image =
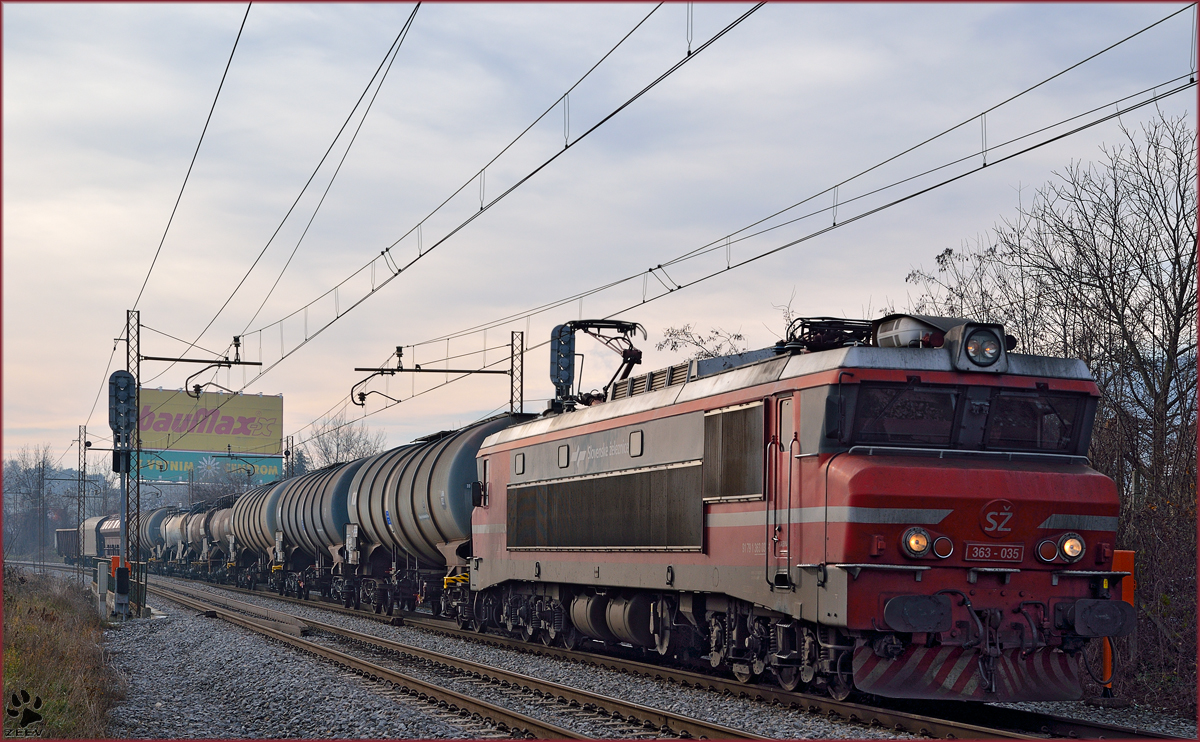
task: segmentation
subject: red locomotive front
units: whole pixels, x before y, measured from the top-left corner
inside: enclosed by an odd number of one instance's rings
[[[538,420],[508,428],[488,438],[480,452],[480,505],[474,513],[470,584],[449,601],[463,622],[573,646],[587,640],[647,647],[680,660],[727,668],[744,681],[768,672],[789,690],[803,685],[845,698],[854,688],[884,696],[1004,701],[1078,699],[1081,650],[1090,638],[1123,635],[1133,627],[1133,607],[1112,598],[1122,574],[1111,567],[1119,503],[1113,482],[1088,467],[1086,453],[1099,392],[1082,362],[1015,354],[1001,326],[900,314],[877,321],[802,320],[785,345],[733,358],[713,359],[609,383],[604,395],[570,395],[571,379],[558,358],[559,408]]]

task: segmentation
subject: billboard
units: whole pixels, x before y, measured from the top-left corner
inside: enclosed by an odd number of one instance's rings
[[[196,483],[211,482],[239,485],[248,483],[253,486],[267,483],[283,478],[283,458],[246,455],[233,455],[171,450],[152,451],[143,450],[140,462],[140,478],[145,481],[187,482],[191,480]]]
[[[282,452],[282,395],[252,395],[203,392],[197,400],[181,390],[142,389],[139,393],[140,419],[139,432],[143,449],[245,454],[261,456],[279,456]]]

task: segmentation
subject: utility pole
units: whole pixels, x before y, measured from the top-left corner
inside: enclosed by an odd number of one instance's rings
[[[294,446],[294,437],[291,435],[286,436],[284,454],[285,459],[284,470],[284,478],[290,478],[294,475],[295,459]]]
[[[83,549],[81,528],[84,521],[87,474],[86,455],[87,444],[86,435],[86,425],[79,425],[78,454],[78,466],[77,470],[78,480],[76,529],[77,540],[75,560],[76,564],[76,577],[81,583],[83,578],[82,553]]]
[[[126,370],[133,375],[134,382],[133,393],[133,426],[131,443],[132,453],[129,469],[133,476],[126,479],[133,492],[126,490],[125,512],[127,524],[122,542],[126,558],[131,554],[136,565],[126,562],[126,567],[133,566],[130,573],[131,591],[136,597],[135,616],[140,618],[145,596],[145,585],[141,567],[140,509],[141,453],[139,389],[140,385],[140,311],[128,309],[126,326],[127,348],[127,359]],[[128,516],[132,503],[132,523]]]
[[[44,572],[44,564],[45,558],[44,551],[44,547],[46,524],[45,501],[45,485],[46,481],[45,470],[46,454],[43,452],[40,458],[39,465],[40,476],[39,489],[38,524],[38,554],[39,570]]]
[[[117,609],[124,618],[132,608],[136,616],[140,616],[144,595],[144,585],[141,580],[141,570],[130,562],[131,555],[136,561],[140,556],[139,512],[140,508],[140,444],[138,393],[138,373],[140,369],[140,314],[135,310],[128,310],[125,339],[127,347],[126,370],[114,371],[109,380],[109,424],[113,434],[113,470],[121,475],[123,493],[120,524],[116,601]]]
[[[510,375],[511,379],[510,400],[510,413],[523,413],[523,365],[524,343],[524,332],[514,330],[511,334],[510,353]]]

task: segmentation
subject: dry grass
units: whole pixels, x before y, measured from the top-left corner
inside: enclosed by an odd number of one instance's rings
[[[3,688],[6,701],[22,691],[42,699],[44,736],[58,738],[97,738],[105,736],[107,710],[123,697],[120,682],[105,664],[102,644],[104,623],[97,613],[90,592],[74,583],[52,575],[43,575],[7,565],[4,571],[3,598]],[[6,716],[6,727],[13,723]]]

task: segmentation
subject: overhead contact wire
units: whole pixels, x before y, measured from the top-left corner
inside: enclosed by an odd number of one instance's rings
[[[705,48],[738,25],[764,4],[760,2],[755,6],[730,24],[700,47],[694,51],[691,57],[687,57],[674,65],[605,117],[599,122],[580,135],[565,148],[557,152],[504,191],[483,206],[428,248],[424,250],[421,254],[399,267],[370,292],[351,305],[346,311],[339,314],[337,318],[329,323],[331,324],[357,306],[393,280],[398,275],[413,265],[474,221],[526,182],[559,158],[563,153],[593,132],[617,114],[664,80],[670,75],[696,56]],[[277,321],[256,329],[252,332],[261,332],[280,324],[287,319],[294,317],[323,299],[329,296],[338,288],[346,284],[356,276],[367,270],[377,260],[373,257],[372,261],[361,267],[341,282],[312,301]],[[439,209],[464,188],[474,182],[478,176],[478,172],[440,205]],[[413,231],[416,226],[383,251],[388,252]],[[281,357],[280,361],[304,345],[302,343],[294,349]],[[556,100],[555,106],[548,109],[547,113],[558,105]],[[517,141],[515,140],[504,149],[512,146]],[[495,161],[494,157],[487,165]],[[436,208],[430,215],[437,212]],[[562,97],[557,100],[561,101]]]
[[[248,3],[244,16],[216,93],[198,142],[167,224],[150,266],[133,306],[136,309],[160,254],[195,163],[222,89],[243,31],[252,3]]]
[[[766,3],[760,2],[735,20],[699,47],[689,56],[677,63],[573,141],[572,146],[582,140],[680,68],[717,40],[741,23]],[[248,382],[247,386],[263,376],[310,342],[389,283],[404,270],[416,263],[422,255],[409,261],[400,271],[390,275],[368,293],[354,301],[343,311],[339,311],[334,318],[301,341],[293,349],[282,352],[281,356],[263,369]],[[562,155],[565,149],[555,154],[491,201],[479,211],[474,213],[428,249],[423,255],[428,254],[503,199]],[[315,300],[284,318],[291,318],[317,302]],[[254,331],[260,332],[270,327],[283,324],[281,320]],[[370,267],[369,263],[350,276],[358,275]],[[336,287],[319,297],[323,298],[336,291]],[[337,286],[343,285],[351,279],[347,279]]]
[[[417,2],[401,31],[400,38],[393,51],[382,76],[339,162],[294,248],[259,307],[243,329],[243,335],[262,310],[278,285],[311,227],[343,165],[367,117],[398,54],[421,3]]]
[[[829,187],[746,226],[730,235],[735,235],[759,225],[810,201],[833,192],[837,189],[951,133],[1041,87],[1092,60],[1160,25],[1188,9],[1191,5],[1184,7],[1149,25],[1094,53],[1074,64],[1042,80],[974,115],[884,160]],[[702,250],[716,243],[716,242],[695,249]]]
[[[399,33],[392,43],[344,122],[300,191],[269,239],[235,287],[193,342],[189,344],[189,351],[213,325],[242,287],[282,229],[341,137],[384,68],[401,38]],[[171,364],[158,374],[161,375],[175,365]]]
[[[677,289],[646,299],[605,315],[606,319],[615,317],[682,290],[746,265],[893,207],[987,169],[981,166],[962,173],[849,218],[736,263],[730,268],[723,268],[679,285]],[[1195,86],[1195,82],[1189,82],[1167,92],[1152,97],[1118,113],[1112,113],[1066,132],[995,160],[989,168],[1111,120],[1131,111],[1136,110]],[[413,395],[411,399],[460,380],[466,377],[460,376]],[[362,414],[361,420],[391,408],[402,402],[386,403],[377,410]],[[526,352],[548,345],[550,340],[526,347]],[[503,358],[484,366],[486,369],[509,359]],[[311,427],[311,423],[298,430]],[[570,298],[559,303],[569,303]]]

